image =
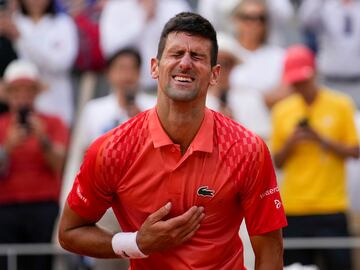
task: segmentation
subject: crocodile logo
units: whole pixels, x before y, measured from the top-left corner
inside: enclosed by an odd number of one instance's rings
[[[199,187],[199,189],[197,191],[197,195],[205,197],[214,197],[215,191],[213,190],[211,190],[207,187],[209,186],[201,186],[203,187]]]

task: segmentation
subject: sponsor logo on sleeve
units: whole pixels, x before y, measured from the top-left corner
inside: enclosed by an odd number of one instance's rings
[[[279,192],[279,187],[277,187],[269,189],[264,192],[260,194],[260,199],[263,199],[265,197]]]
[[[282,204],[281,205],[281,201],[277,199],[274,200],[274,201],[276,209],[280,209]]]
[[[82,194],[82,191],[80,185],[78,185],[76,191],[76,193],[80,200],[84,202],[86,205],[88,202],[88,201],[86,197]]]

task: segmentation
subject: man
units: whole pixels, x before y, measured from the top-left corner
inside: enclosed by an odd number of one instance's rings
[[[301,46],[295,46],[288,49],[285,59],[284,73],[283,77],[284,81],[292,86],[295,93],[275,106],[273,110],[273,129],[272,142],[275,164],[284,170],[284,177],[282,189],[286,214],[288,218],[289,226],[284,229],[284,237],[314,237],[349,236],[345,213],[348,206],[348,199],[346,193],[344,162],[346,158],[359,156],[359,148],[354,120],[354,107],[349,97],[316,84],[316,71],[314,55],[308,48]],[[339,250],[329,249],[321,253],[326,264],[326,269],[351,269],[351,260],[349,250]],[[309,250],[285,251],[285,264],[291,264],[298,261],[304,264],[315,264],[317,252]]]
[[[39,72],[32,63],[22,60],[15,60],[9,64],[4,73],[5,92],[9,107],[9,112],[0,115],[0,243],[38,243],[51,242],[54,224],[58,213],[58,203],[60,188],[60,178],[66,152],[66,145],[68,134],[67,129],[59,118],[37,112],[34,104],[43,87],[40,80]],[[20,256],[18,262],[18,269],[52,269],[50,257],[40,256]],[[6,269],[6,258],[0,258],[0,269]]]
[[[156,107],[139,115],[98,139],[89,149],[69,196],[60,222],[59,239],[62,246],[71,251],[97,257],[131,257],[131,269],[244,269],[242,244],[238,234],[240,225],[245,216],[256,258],[256,269],[282,269],[282,242],[280,228],[286,225],[284,214],[270,157],[265,145],[259,138],[238,124],[220,114],[205,108],[206,91],[216,83],[221,67],[216,64],[217,50],[216,34],[211,24],[199,15],[191,13],[180,13],[165,25],[160,39],[157,58],[151,60],[151,76],[158,81],[158,99]],[[111,234],[94,225],[108,207],[112,207],[124,233]]]

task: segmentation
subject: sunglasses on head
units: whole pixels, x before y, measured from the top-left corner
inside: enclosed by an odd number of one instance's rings
[[[246,21],[250,21],[255,22],[255,21],[263,23],[267,22],[268,17],[267,16],[266,14],[256,14],[258,15],[252,14],[247,14],[241,13],[243,14],[237,14],[237,17],[241,20]]]

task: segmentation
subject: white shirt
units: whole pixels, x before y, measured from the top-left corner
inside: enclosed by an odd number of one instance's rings
[[[304,0],[299,10],[299,15],[300,21],[303,26],[308,27],[317,33],[319,38],[318,40],[319,44],[318,58],[319,70],[323,75],[350,77],[348,76],[360,76],[360,1],[353,1],[348,4],[344,4],[339,0]],[[350,20],[351,33],[346,34],[346,19],[347,15]]]
[[[150,21],[146,21],[146,14],[142,7],[137,0],[109,0],[104,8],[100,20],[100,40],[102,49],[106,56],[109,57],[118,50],[124,47],[131,46],[135,46],[140,51],[143,61],[141,77],[143,86],[152,87],[156,86],[156,81],[151,78],[150,73],[150,61],[152,57],[156,57],[158,43],[163,27],[168,20],[175,15],[183,11],[191,10],[185,0],[157,0],[157,4],[155,17]]]
[[[268,45],[265,45],[253,52],[247,51],[243,47],[240,53],[240,58],[244,60],[241,64],[235,67],[230,76],[230,90],[228,96],[228,100],[229,106],[232,111],[235,120],[241,123],[265,139],[269,137],[271,129],[270,117],[270,113],[264,101],[263,94],[275,88],[280,85],[282,75],[284,56],[284,51],[282,48]]]
[[[106,96],[99,98],[91,100],[86,104],[83,110],[80,123],[81,127],[81,135],[83,139],[81,141],[83,145],[82,149],[84,149],[90,145],[93,140],[120,124],[128,120],[129,118],[126,111],[119,106],[116,96],[113,93]],[[141,111],[143,111],[152,108],[156,103],[156,97],[151,95],[139,92],[136,96],[135,103]]]
[[[269,28],[270,26],[270,32],[268,40],[269,44],[284,46],[289,43],[287,35],[289,31],[289,27],[294,16],[294,9],[290,0],[267,0],[266,3],[269,11],[270,21]],[[217,0],[198,0],[198,10],[200,14],[208,19],[214,26],[217,31],[224,31],[229,33],[233,33],[233,24],[231,20],[231,13],[240,0],[227,0],[223,1]]]
[[[28,60],[34,63],[39,69],[41,75],[41,79],[47,84],[48,89],[42,93],[37,99],[36,104],[38,110],[46,113],[58,115],[68,124],[72,121],[74,107],[73,106],[72,89],[69,72],[77,54],[78,46],[78,38],[75,24],[69,16],[63,14],[54,16],[46,15],[39,21],[35,23],[26,16],[17,13],[14,17],[14,21],[20,33],[20,36],[16,43],[17,51],[20,57]]]

